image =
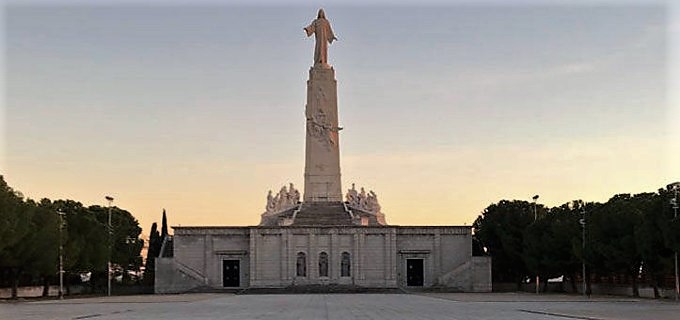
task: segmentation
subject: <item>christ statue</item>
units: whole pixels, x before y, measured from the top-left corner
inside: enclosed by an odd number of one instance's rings
[[[337,39],[334,35],[329,22],[325,17],[324,9],[319,9],[318,16],[308,27],[304,28],[308,37],[315,33],[316,42],[314,56],[314,66],[320,65],[323,66],[327,66],[327,59],[328,45]]]

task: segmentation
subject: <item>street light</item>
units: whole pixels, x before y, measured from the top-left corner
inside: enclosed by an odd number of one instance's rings
[[[107,295],[111,297],[111,266],[112,244],[112,232],[111,215],[112,203],[114,198],[110,196],[105,196],[105,198],[108,202],[108,251],[107,276]]]
[[[674,210],[674,219],[677,219],[678,203],[678,193],[680,190],[680,182],[675,182],[668,185],[667,188],[669,191],[673,191],[674,195],[673,199],[671,199],[671,204]],[[674,253],[675,283],[675,298],[676,302],[679,298],[680,292],[680,286],[678,274],[678,254],[676,249]]]
[[[578,202],[582,205],[581,210],[582,217],[579,221],[582,227],[582,275],[583,295],[585,298],[587,294],[586,291],[586,276],[585,253],[585,248],[586,216],[586,211],[585,204],[582,200]]]
[[[62,237],[64,222],[65,224],[64,217],[65,213],[60,210],[62,209],[57,209],[57,213],[59,216],[59,289],[58,296],[60,300],[63,299],[63,277],[64,273],[63,264],[63,235]]]
[[[536,195],[532,197],[534,208],[534,221],[538,220],[537,219],[537,213],[536,206],[536,202],[539,197],[539,195]]]
[[[536,202],[539,197],[539,195],[536,195],[532,197],[534,210],[534,222],[536,222],[537,218],[537,206]],[[536,283],[535,288],[536,286],[536,294],[539,294],[540,284],[540,278],[538,274],[537,274],[535,279]]]

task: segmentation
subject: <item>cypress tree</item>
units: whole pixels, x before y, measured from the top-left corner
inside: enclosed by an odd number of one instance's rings
[[[146,283],[150,285],[154,285],[155,271],[155,259],[159,254],[160,248],[162,244],[159,233],[157,229],[157,223],[154,222],[151,228],[150,235],[145,268],[145,274],[144,278]]]
[[[163,210],[162,219],[161,238],[160,236],[161,242],[161,246],[162,244],[162,243],[168,234],[168,230],[166,212],[164,208]]]

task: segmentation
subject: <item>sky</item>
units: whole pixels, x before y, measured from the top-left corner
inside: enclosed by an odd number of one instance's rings
[[[576,199],[603,202],[617,193],[652,192],[680,178],[680,114],[678,46],[680,9],[664,1],[482,1],[368,2],[285,2],[165,1],[6,1],[3,7],[3,107],[0,116],[0,173],[11,186],[30,198],[73,199],[88,205],[106,205],[104,195],[115,197],[114,204],[133,213],[147,234],[152,222],[159,222],[164,207],[171,225],[257,225],[270,189],[275,191],[291,182],[303,188],[306,83],[315,44],[303,31],[323,5],[338,40],[329,47],[329,63],[334,66],[338,83],[341,165],[343,190],[353,183],[375,191],[390,225],[470,225],[485,207],[502,199],[528,200],[539,194],[539,203],[552,207]]]

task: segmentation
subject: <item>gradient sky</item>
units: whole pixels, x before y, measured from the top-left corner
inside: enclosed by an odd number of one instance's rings
[[[158,5],[159,1],[100,2],[95,6],[73,2],[45,5],[45,1],[28,1],[29,5],[10,4],[4,7],[4,129],[0,172],[11,186],[32,198],[75,199],[87,205],[105,204],[104,195],[116,197],[114,204],[133,212],[145,230],[167,209],[171,225],[256,225],[264,209],[266,193],[291,182],[303,187],[305,87],[315,42],[301,30],[315,17],[318,6],[323,5],[339,40],[330,46],[329,61],[335,67],[338,84],[342,180],[346,190],[352,182],[376,192],[389,223],[401,225],[469,225],[486,206],[502,199],[527,199],[539,193],[539,202],[552,207],[574,199],[604,201],[618,193],[654,191],[679,178],[680,151],[678,97],[671,88],[678,84],[672,38],[679,33],[673,9],[660,1],[634,1],[615,6],[604,1],[567,5],[559,1],[520,1],[508,6],[485,0],[484,5],[457,4],[397,5],[341,5],[329,0],[325,4],[272,6],[261,0],[252,6],[203,0],[199,6],[176,0],[173,5]]]

